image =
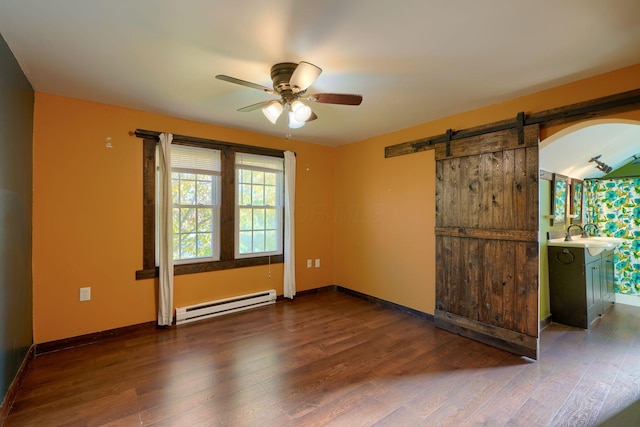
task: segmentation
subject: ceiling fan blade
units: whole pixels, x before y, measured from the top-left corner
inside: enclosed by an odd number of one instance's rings
[[[363,99],[361,95],[353,94],[344,94],[326,93],[321,94],[316,94],[310,95],[307,99],[317,102],[322,103],[336,104],[347,105],[360,105]]]
[[[301,92],[307,89],[316,79],[321,73],[322,69],[310,63],[303,61],[301,61],[292,73],[289,83],[294,93]]]
[[[244,86],[264,91],[265,92],[273,94],[278,94],[274,90],[264,86],[239,79],[232,77],[224,75],[216,75],[215,78],[224,81]]]
[[[273,100],[269,100],[265,101],[262,101],[239,109],[236,111],[243,112],[247,112],[256,110],[267,106],[273,102]]]

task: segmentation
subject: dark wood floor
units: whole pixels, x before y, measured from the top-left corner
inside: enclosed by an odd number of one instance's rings
[[[535,363],[433,327],[430,323],[339,292],[328,291],[260,309],[229,315],[165,330],[142,328],[120,337],[85,346],[37,356],[32,363],[7,420],[5,426],[101,426],[192,426],[196,425],[265,426],[438,426],[442,425],[543,426],[640,425],[640,308],[618,305],[588,332],[551,323],[541,334],[541,359]]]

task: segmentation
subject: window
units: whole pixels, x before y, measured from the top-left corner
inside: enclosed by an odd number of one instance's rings
[[[172,147],[171,158],[172,167],[171,184],[173,209],[173,250],[175,262],[211,261],[219,260],[220,248],[220,235],[219,231],[220,215],[220,151],[202,148],[176,145]]]
[[[283,159],[242,153],[236,153],[236,179],[237,185],[236,196],[236,235],[235,254],[237,258],[252,256],[258,254],[267,255],[282,254],[283,228]]]
[[[171,149],[172,155],[172,185],[174,237],[174,271],[176,275],[271,264],[284,262],[283,248],[284,186],[284,152],[280,150],[178,135],[174,135]],[[156,148],[160,132],[136,130],[136,136],[143,139],[143,249],[142,269],[135,272],[137,280],[158,277],[156,225],[158,221],[156,209],[157,188]]]

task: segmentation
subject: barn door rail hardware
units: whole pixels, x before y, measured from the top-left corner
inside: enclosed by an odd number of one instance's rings
[[[518,138],[519,144],[524,144],[524,127],[528,125],[539,124],[543,126],[557,125],[582,120],[633,110],[640,109],[640,89],[633,90],[574,104],[527,115],[523,112],[518,113],[515,120],[511,119],[500,121],[462,130],[447,132],[443,134],[406,142],[385,147],[385,158],[400,156],[423,151],[441,143],[450,144],[452,141],[508,129],[518,129]]]

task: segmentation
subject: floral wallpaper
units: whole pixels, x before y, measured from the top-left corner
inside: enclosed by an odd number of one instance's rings
[[[599,234],[612,237],[624,238],[625,242],[615,249],[614,259],[616,274],[615,278],[616,292],[622,294],[640,296],[640,178],[622,178],[624,179],[601,180],[585,180],[585,186],[587,199],[586,214],[586,223],[593,223],[598,226]]]

